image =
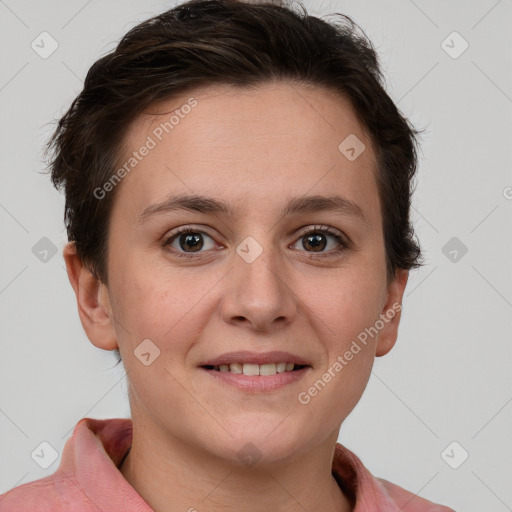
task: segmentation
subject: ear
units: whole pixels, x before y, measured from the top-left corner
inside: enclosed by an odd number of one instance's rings
[[[82,262],[76,251],[75,243],[71,242],[64,247],[63,253],[69,280],[77,298],[78,312],[83,327],[90,341],[97,347],[106,350],[113,350],[118,348],[117,337],[115,331],[115,327],[106,285],[97,280]]]
[[[388,353],[393,347],[396,341],[398,333],[398,328],[401,316],[402,302],[403,294],[407,283],[409,272],[408,270],[398,269],[393,280],[389,283],[384,306],[381,312],[380,318],[384,324],[379,334],[376,349],[376,356],[380,357]]]

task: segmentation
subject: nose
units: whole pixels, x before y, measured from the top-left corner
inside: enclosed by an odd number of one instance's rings
[[[290,324],[296,318],[298,299],[293,291],[293,285],[290,277],[278,256],[272,249],[265,248],[261,254],[253,261],[249,263],[237,254],[234,258],[234,267],[226,277],[225,288],[223,292],[221,312],[223,321],[229,324],[240,326],[247,325],[247,327],[255,331],[266,331],[270,332]]]

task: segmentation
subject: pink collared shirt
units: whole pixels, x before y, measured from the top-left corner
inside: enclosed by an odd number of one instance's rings
[[[128,482],[118,468],[132,443],[132,420],[120,418],[102,420],[90,418],[84,418],[78,422],[70,439],[66,442],[59,468],[50,476],[18,486],[0,496],[0,512],[67,512],[71,511],[90,512],[152,512],[151,508]],[[353,512],[454,512],[452,509],[432,503],[384,480],[373,477],[354,454],[340,444],[336,444],[333,466],[333,474],[345,493],[355,504]]]

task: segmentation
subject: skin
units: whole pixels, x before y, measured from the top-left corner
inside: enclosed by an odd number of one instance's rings
[[[354,510],[330,473],[333,454],[342,422],[357,404],[367,384],[375,357],[386,354],[396,341],[400,316],[399,311],[306,406],[296,398],[323,375],[339,355],[343,355],[360,333],[401,301],[409,273],[402,269],[387,283],[382,219],[376,181],[376,158],[371,142],[346,99],[321,88],[275,81],[252,90],[216,85],[162,103],[134,120],[125,138],[126,155],[141,147],[155,128],[193,95],[199,104],[118,184],[109,233],[108,286],[95,280],[69,243],[64,250],[68,275],[77,297],[80,319],[90,341],[102,350],[120,349],[127,375],[134,432],[132,449],[120,471],[155,511],[202,510],[290,511],[307,510]],[[197,365],[206,360],[234,350],[264,351],[281,350],[303,356],[312,366],[301,380],[273,392],[249,393],[219,382]],[[194,193],[224,200],[241,209],[236,215],[175,211],[153,216],[141,224],[137,220],[144,208],[163,200],[170,193]],[[290,197],[316,194],[324,196],[338,194],[360,205],[368,220],[330,211],[282,216],[280,210]],[[160,243],[177,228],[192,224],[203,236],[204,247],[198,253],[175,238],[172,249],[195,254],[195,259],[180,258]],[[319,239],[328,245],[320,253],[309,247],[301,230],[317,225],[330,226],[350,239],[352,246],[336,253],[339,243],[330,235]],[[350,134],[355,134],[367,147],[355,161],[349,161],[337,147]],[[151,339],[161,354],[147,367],[132,353],[143,339]],[[250,235],[264,250],[251,264],[236,254],[237,246]],[[257,447],[262,459],[251,467],[243,465],[236,454],[248,441]]]

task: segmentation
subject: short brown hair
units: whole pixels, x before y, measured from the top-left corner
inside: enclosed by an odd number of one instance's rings
[[[382,212],[388,280],[394,276],[397,269],[408,269],[421,266],[421,250],[415,238],[410,216],[413,181],[417,166],[416,137],[419,133],[401,114],[383,87],[384,81],[375,49],[366,35],[348,16],[337,13],[336,21],[330,22],[308,15],[302,3],[295,9],[284,1],[190,0],[134,27],[124,36],[116,48],[96,61],[89,70],[82,90],[61,119],[46,148],[54,187],[65,187],[65,223],[69,240],[75,243],[78,255],[97,279],[108,285],[107,257],[109,220],[116,190],[99,200],[93,192],[108,181],[118,165],[123,138],[130,123],[150,105],[210,84],[227,84],[242,87],[257,86],[276,79],[326,87],[349,99],[358,118],[369,134],[375,148],[378,165],[377,181]]]

